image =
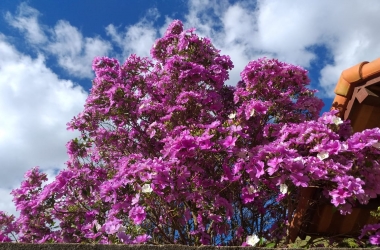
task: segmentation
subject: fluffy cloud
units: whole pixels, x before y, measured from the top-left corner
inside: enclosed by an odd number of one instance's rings
[[[238,1],[232,4],[227,0],[190,0],[188,4],[188,12],[184,17],[186,28],[195,27],[200,35],[210,37],[215,45],[222,50],[222,53],[230,55],[235,65],[230,75],[228,83],[234,85],[240,78],[239,74],[248,61],[264,56],[272,57],[308,68],[312,70],[314,62],[322,60],[325,64],[319,72],[320,78],[319,86],[325,96],[331,97],[337,80],[342,70],[364,60],[374,60],[380,53],[380,47],[376,46],[380,36],[377,30],[377,24],[380,20],[380,2],[371,0],[367,1],[351,0],[346,4],[325,0],[309,2],[300,0],[290,1],[260,1],[254,2],[246,0]],[[122,61],[133,52],[141,56],[148,56],[151,45],[161,35],[172,18],[167,15],[165,24],[157,27],[156,22],[160,14],[157,9],[150,9],[144,17],[134,24],[119,28],[112,23],[105,27],[111,43],[99,37],[88,38],[83,36],[77,28],[72,26],[66,21],[60,20],[54,28],[43,27],[38,21],[38,11],[22,3],[16,15],[6,14],[7,21],[14,27],[24,32],[31,43],[48,44],[43,48],[57,57],[59,65],[75,76],[92,78],[91,61],[94,56],[111,54],[112,44],[122,49],[120,54],[112,53]],[[317,54],[314,48],[322,47],[327,49],[328,55]]]
[[[12,27],[16,28],[22,32],[25,33],[27,40],[34,44],[42,44],[47,42],[47,38],[40,25],[38,21],[39,12],[36,9],[32,8],[25,3],[21,3],[17,10],[17,14],[18,15],[14,16],[9,12],[6,13],[5,18]]]
[[[10,195],[10,191],[12,190],[5,188],[0,188],[0,198],[1,196],[0,203],[0,211],[4,211],[9,214],[13,214],[16,215],[17,213],[17,212],[14,205],[12,201],[13,197]]]
[[[248,61],[263,56],[273,57],[308,68],[312,70],[312,63],[319,59],[323,61],[326,56],[332,62],[323,66],[320,72],[320,86],[325,96],[330,97],[334,95],[333,90],[342,70],[366,60],[370,61],[376,59],[380,54],[380,48],[377,44],[380,38],[380,34],[377,30],[377,25],[380,21],[380,1],[368,1],[350,0],[344,4],[338,2],[325,0],[317,1],[258,1],[254,4],[250,1],[239,1],[234,4],[224,1],[210,0],[206,1],[194,0],[189,2],[189,12],[186,18],[187,25],[197,27],[200,32],[207,36],[211,37],[213,41],[222,52],[231,55],[236,68],[231,72],[230,84],[234,84],[239,78],[239,73]],[[327,48],[328,54],[324,55],[317,54],[311,49],[319,46]]]
[[[154,22],[159,16],[157,9],[150,9],[145,17],[135,24],[126,27],[124,32],[119,32],[118,28],[111,24],[106,27],[106,31],[114,43],[122,50],[122,55],[118,57],[120,61],[124,61],[130,54],[136,54],[139,56],[150,56],[150,49],[155,41],[158,37],[158,33],[157,29],[153,26]]]
[[[60,19],[54,27],[47,27],[40,24],[38,20],[39,12],[35,9],[24,3],[18,7],[17,15],[13,15],[9,12],[6,13],[5,18],[10,25],[24,33],[29,44],[35,48],[39,52],[43,52],[53,56],[57,59],[58,65],[71,75],[80,78],[92,78],[93,76],[91,64],[94,57],[108,55],[112,48],[110,43],[98,37],[83,37],[82,33],[68,22]]]
[[[320,85],[327,96],[332,96],[334,87],[341,71],[362,61],[367,60],[373,60],[380,55],[380,47],[376,45],[380,39],[380,35],[377,31],[377,24],[380,20],[380,16],[378,14],[380,10],[380,2],[376,1],[362,1],[352,0],[348,1],[344,4],[331,1],[324,0],[322,1],[259,1],[259,7],[258,22],[261,23],[260,32],[261,44],[264,48],[276,51],[281,57],[289,59],[304,66],[308,67],[315,57],[320,55],[311,54],[308,48],[312,46],[321,45],[327,48],[333,62],[324,66],[320,73]],[[272,32],[264,32],[268,30]]]
[[[189,12],[186,18],[186,26],[191,27],[197,27],[197,31],[204,36],[210,37],[215,46],[220,49],[222,54],[226,54],[230,56],[234,64],[234,68],[230,73],[230,79],[227,84],[234,85],[240,80],[240,73],[249,61],[264,56],[273,57],[274,55],[269,51],[264,51],[257,46],[257,27],[256,12],[255,8],[248,3],[243,2],[231,5],[226,1],[219,2],[215,0],[209,0],[205,2],[197,0],[194,0],[189,3]]]
[[[98,37],[92,38],[84,37],[78,29],[66,21],[60,20],[51,32],[53,33],[51,40],[46,49],[52,54],[56,56],[59,64],[63,68],[72,75],[79,77],[93,78],[93,75],[91,67],[93,58],[97,56],[103,56],[108,54],[112,47],[109,42],[105,41]]]
[[[44,57],[40,54],[36,59],[18,52],[6,39],[5,35],[0,35],[0,85],[0,154],[2,173],[0,177],[0,191],[1,195],[0,210],[9,211],[10,207],[9,203],[10,199],[9,193],[11,188],[19,186],[20,181],[27,170],[37,165],[48,172],[61,168],[67,159],[65,145],[70,139],[79,135],[72,132],[66,131],[66,123],[82,110],[87,94],[80,86],[76,86],[72,81],[61,79],[45,65]]]

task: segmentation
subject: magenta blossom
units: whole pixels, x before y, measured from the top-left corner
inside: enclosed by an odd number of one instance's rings
[[[139,206],[134,206],[129,212],[129,217],[136,225],[140,225],[145,219],[146,217],[146,213],[143,207]]]

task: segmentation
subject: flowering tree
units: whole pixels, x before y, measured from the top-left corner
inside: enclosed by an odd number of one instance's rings
[[[18,218],[0,212],[0,241],[13,241],[38,243],[49,242],[62,242],[179,244],[196,245],[256,245],[262,239],[277,241],[285,238],[300,188],[312,186],[321,187],[334,205],[343,213],[349,213],[354,200],[364,204],[380,193],[379,129],[368,130],[352,135],[349,122],[343,122],[330,111],[318,119],[322,103],[308,87],[309,81],[306,71],[299,67],[265,58],[250,62],[241,73],[241,80],[235,88],[224,84],[233,65],[229,57],[221,54],[208,39],[198,37],[192,29],[184,31],[181,21],[173,21],[162,38],[157,40],[151,51],[152,59],[131,55],[121,66],[117,60],[108,58],[95,58],[93,65],[96,77],[83,111],[68,124],[68,128],[81,131],[81,137],[67,143],[69,159],[66,166],[50,184],[43,184],[47,179],[45,174],[34,168],[27,172],[20,188],[13,190],[15,204],[20,213]]]

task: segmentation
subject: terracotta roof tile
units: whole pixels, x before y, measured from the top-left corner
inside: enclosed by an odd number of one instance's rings
[[[336,109],[340,111],[339,116],[344,119],[351,119],[355,131],[359,131],[369,127],[380,126],[380,119],[379,117],[379,122],[374,121],[374,116],[380,117],[379,111],[380,103],[380,58],[379,58],[371,62],[362,62],[343,71],[338,81],[334,92],[336,95],[331,109]],[[362,114],[369,114],[366,120],[361,120]]]

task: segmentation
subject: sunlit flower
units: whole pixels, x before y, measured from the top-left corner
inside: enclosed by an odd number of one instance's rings
[[[144,184],[142,187],[142,192],[145,193],[151,193],[153,190],[150,185],[151,184]]]
[[[302,161],[302,157],[297,157],[293,159],[294,162],[298,161]]]
[[[317,154],[317,158],[320,158],[318,159],[323,160],[329,157],[329,153],[325,151],[323,151]]]
[[[247,244],[251,246],[255,246],[260,240],[258,236],[254,234],[250,236],[247,236],[246,241]]]
[[[332,122],[337,125],[344,123],[343,122],[340,117],[335,116],[335,117],[332,118]]]
[[[282,194],[286,194],[288,191],[288,186],[285,184],[280,184],[280,191]]]
[[[234,119],[236,117],[236,113],[232,113],[228,116],[229,118],[230,119]]]

